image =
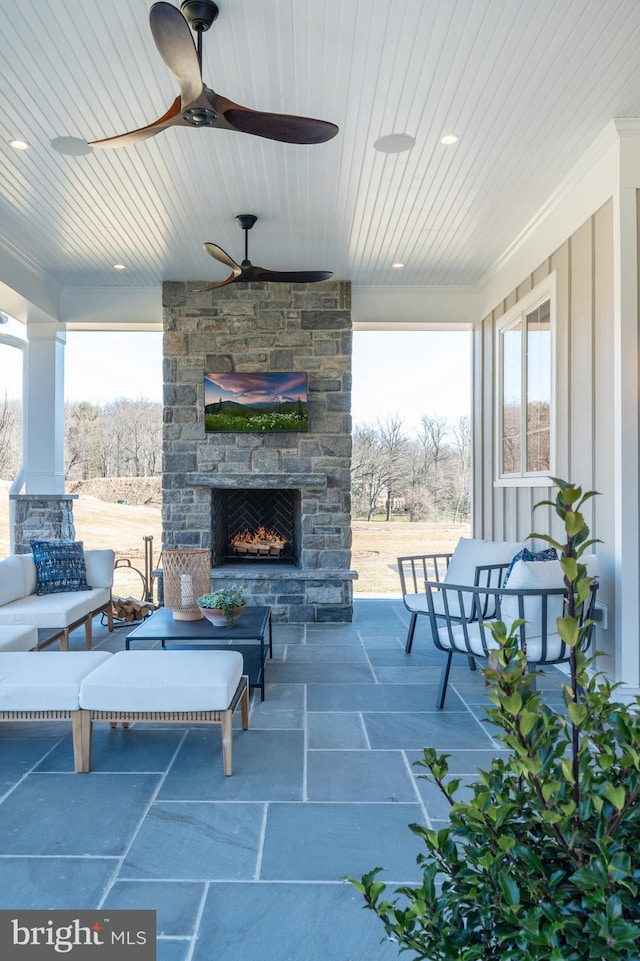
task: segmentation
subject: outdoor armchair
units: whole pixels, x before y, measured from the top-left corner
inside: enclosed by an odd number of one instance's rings
[[[503,620],[508,629],[515,620],[524,621],[517,630],[520,646],[532,666],[558,664],[569,660],[570,650],[557,633],[556,621],[563,613],[566,594],[559,561],[533,562],[518,561],[514,567],[507,588],[474,586],[431,581],[425,582],[425,596],[433,643],[444,655],[436,703],[438,709],[444,706],[453,654],[461,654],[469,658],[486,658],[497,645],[491,632],[490,620]],[[598,586],[598,581],[593,579],[589,599],[582,613],[583,623],[592,619]],[[589,624],[584,649],[588,649],[592,639],[593,624]],[[490,619],[477,615],[482,610],[492,610]],[[587,563],[587,569],[595,567],[595,563]]]
[[[411,653],[418,615],[427,615],[428,611],[424,585],[425,581],[460,584],[471,587],[499,587],[503,576],[514,557],[524,546],[518,542],[506,542],[461,538],[452,553],[428,554],[399,557],[397,561],[404,606],[411,616],[405,646],[406,653]],[[479,612],[469,607],[465,612],[473,618],[478,616],[489,617],[490,611],[485,607]],[[470,597],[461,599],[466,604],[475,606],[475,599]],[[434,603],[439,604],[441,600],[436,599]]]

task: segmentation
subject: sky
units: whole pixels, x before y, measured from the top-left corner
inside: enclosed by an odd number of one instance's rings
[[[417,429],[422,416],[437,413],[453,423],[470,411],[470,333],[462,331],[356,331],[353,335],[353,372],[352,405],[353,422],[372,424],[389,416],[399,415],[407,432]],[[65,399],[69,401],[88,400],[101,405],[119,397],[142,398],[160,402],[162,398],[162,334],[158,332],[116,332],[94,333],[70,331],[67,336],[65,352]],[[21,364],[18,351],[0,345],[0,396],[19,397],[21,393]]]

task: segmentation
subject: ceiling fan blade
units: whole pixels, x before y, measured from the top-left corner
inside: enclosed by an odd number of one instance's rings
[[[238,276],[241,274],[242,270],[241,266],[230,257],[222,248],[217,245],[206,242],[203,246],[206,252],[215,259],[232,269],[234,276]]]
[[[276,271],[256,266],[253,266],[243,269],[241,280],[280,283],[312,283],[324,281],[332,277],[333,272],[329,271]]]
[[[236,274],[232,273],[225,280],[211,284],[201,288],[195,288],[193,292],[204,292],[219,288],[232,283],[238,279]]]
[[[227,124],[233,129],[265,138],[288,143],[313,144],[325,142],[331,139],[338,133],[339,129],[335,124],[325,121],[292,115],[261,112],[232,103],[221,97],[216,96],[218,103],[224,102],[228,105],[221,111]]]
[[[174,5],[164,2],[156,2],[151,8],[149,16],[150,26],[156,47],[166,65],[176,78],[180,88],[183,108],[188,106],[200,97],[203,86],[197,51],[189,25],[181,12]]]
[[[177,97],[167,112],[151,124],[123,134],[95,141],[89,142],[89,146],[101,148],[115,148],[139,142],[154,136],[170,126],[184,124],[182,119],[181,98]]]

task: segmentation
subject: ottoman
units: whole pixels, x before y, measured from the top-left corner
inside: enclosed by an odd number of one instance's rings
[[[248,677],[243,674],[243,656],[237,651],[179,651],[151,650],[147,651],[125,651],[116,653],[83,680],[80,687],[80,749],[83,773],[90,770],[92,722],[98,720],[123,723],[140,722],[220,723],[222,730],[223,767],[225,775],[232,775],[232,719],[236,706],[240,703],[243,730],[248,730]]]
[[[81,770],[80,736],[81,732],[79,702],[80,685],[83,679],[97,667],[106,663],[113,656],[110,652],[90,651],[58,651],[45,653],[7,651],[0,654],[0,721],[24,721],[71,720],[73,729],[74,763],[76,772]]]

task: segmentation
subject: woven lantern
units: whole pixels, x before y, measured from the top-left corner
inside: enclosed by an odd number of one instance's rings
[[[174,620],[197,620],[203,617],[197,603],[199,597],[210,592],[211,587],[210,566],[210,551],[206,549],[192,549],[172,549],[163,551],[164,604],[167,609],[172,610]]]

